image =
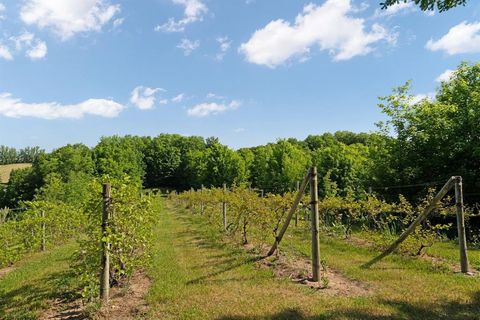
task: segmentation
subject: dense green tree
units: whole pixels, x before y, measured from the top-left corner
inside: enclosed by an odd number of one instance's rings
[[[14,148],[13,148],[6,146],[1,145],[0,148],[0,164],[10,164],[17,163],[17,150]]]
[[[0,164],[28,163],[32,163],[40,154],[44,153],[44,151],[38,147],[28,147],[18,150],[14,148],[6,146],[0,145]]]
[[[462,63],[449,81],[443,82],[437,92],[435,99],[431,100],[425,99],[419,102],[413,103],[413,96],[409,93],[410,83],[395,89],[391,96],[383,97],[380,106],[389,119],[386,123],[381,124],[384,134],[395,133],[395,141],[388,145],[390,157],[390,166],[395,169],[397,175],[401,180],[397,183],[418,183],[438,180],[442,181],[453,175],[462,175],[466,180],[466,185],[471,188],[480,186],[480,129],[478,125],[480,118],[480,65],[470,65]]]
[[[329,133],[325,133],[321,135],[309,135],[305,140],[305,142],[309,149],[313,151],[314,150],[335,144],[336,140],[333,134]]]
[[[339,195],[344,196],[352,194],[358,195],[365,191],[365,184],[369,171],[369,149],[367,146],[360,144],[347,145],[338,141],[337,143],[327,147],[318,149],[313,152],[313,163],[317,166],[319,177],[323,183],[320,187],[320,191],[321,195]],[[334,188],[335,192],[332,191]]]
[[[205,142],[207,146],[203,155],[204,159],[203,161],[205,170],[203,173],[203,183],[207,186],[219,187],[224,183],[230,186],[237,185],[247,182],[247,168],[244,159],[236,152],[226,146],[219,143],[218,139],[210,138]]]
[[[153,139],[146,151],[145,156],[146,169],[145,184],[150,187],[175,186],[178,181],[178,177],[175,175],[179,172],[179,168],[182,162],[182,156],[180,148],[174,143],[172,135],[162,135]]]
[[[45,151],[36,145],[35,147],[27,147],[19,150],[17,158],[19,163],[31,163],[35,161],[40,155],[45,153]]]
[[[189,155],[189,153],[195,154],[199,152],[202,153],[206,147],[204,139],[200,137],[186,137],[175,134],[162,134],[157,137],[153,138],[144,153],[145,157],[146,172],[145,183],[146,187],[172,187],[184,190],[202,183],[195,169],[195,164],[198,158],[197,156],[195,161]]]
[[[420,7],[420,9],[425,11],[428,10],[433,10],[436,8],[441,12],[446,11],[455,7],[462,5],[462,6],[466,4],[468,0],[385,0],[385,2],[380,3],[382,9],[386,9],[394,5],[401,3],[413,2]]]
[[[280,140],[276,143],[254,149],[254,158],[251,170],[253,186],[269,191],[278,192],[285,192],[294,188],[297,181],[302,180],[310,163],[310,155],[305,149],[286,140]]]
[[[55,173],[65,182],[69,179],[71,172],[81,172],[89,175],[93,175],[95,168],[90,148],[82,144],[76,144],[74,145],[69,145],[59,148],[48,154],[41,154],[33,165],[35,171],[44,178],[50,174]]]
[[[26,168],[12,171],[11,173],[9,183],[4,190],[0,185],[0,207],[17,207],[21,201],[27,201],[32,200],[38,187],[41,186],[41,177],[36,174],[33,168]]]
[[[115,136],[110,137],[102,137],[99,143],[93,150],[93,155],[96,168],[96,173],[99,175],[108,175],[115,178],[122,178],[127,175],[138,181],[142,181],[145,172],[143,158],[144,140],[137,137],[127,136],[123,137]]]

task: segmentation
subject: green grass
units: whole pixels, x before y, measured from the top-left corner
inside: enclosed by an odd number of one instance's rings
[[[336,270],[340,271],[348,277],[368,284],[375,292],[371,305],[388,305],[393,309],[392,317],[426,319],[480,319],[480,278],[453,273],[449,267],[441,263],[437,264],[427,260],[393,255],[368,269],[360,267],[379,253],[369,249],[354,247],[341,240],[328,237],[322,237],[321,242],[322,254],[327,260],[329,265]],[[304,255],[308,255],[310,248],[309,241],[302,235],[297,234],[296,239],[286,246],[291,250],[296,250]]]
[[[459,254],[458,243],[455,241],[434,242],[433,246],[425,249],[425,253],[430,256],[442,258],[449,262],[453,264],[459,264]],[[480,250],[476,248],[469,248],[467,252],[471,266],[480,271]]]
[[[362,296],[331,295],[324,291],[312,289],[275,276],[270,268],[260,268],[257,259],[243,249],[225,241],[221,232],[198,215],[172,208],[171,203],[161,210],[160,220],[156,227],[155,252],[148,272],[153,281],[147,297],[150,308],[147,319],[219,319],[223,320],[266,319],[480,319],[480,276],[471,277],[453,273],[446,263],[393,255],[368,269],[362,269],[362,265],[378,254],[374,249],[354,246],[341,239],[329,236],[321,236],[321,254],[329,267],[358,282],[368,289],[368,293]],[[14,270],[0,279],[0,319],[37,319],[55,299],[67,299],[76,297],[75,279],[69,267],[70,254],[78,248],[74,243],[59,247],[52,251],[30,255],[16,265]],[[291,226],[280,246],[283,253],[294,258],[308,258],[310,252],[309,231],[304,227]],[[457,252],[455,242],[444,242],[429,248],[431,254],[444,257],[448,263],[456,260]],[[478,262],[478,251],[470,251],[471,261]]]
[[[161,216],[161,222],[158,227],[157,252],[150,273],[154,282],[148,298],[151,308],[150,319],[175,319],[480,319],[480,278],[455,274],[443,265],[420,259],[396,256],[392,256],[367,270],[360,267],[379,253],[367,248],[355,247],[339,239],[324,236],[321,240],[321,251],[329,266],[352,280],[357,280],[369,289],[369,294],[360,297],[332,296],[321,290],[317,291],[274,276],[269,268],[259,269],[252,257],[244,251],[222,241],[221,234],[200,217],[184,212],[167,208]],[[304,229],[291,227],[281,246],[283,252],[290,256],[307,257],[310,251],[308,232]]]
[[[34,254],[26,258],[16,265],[13,271],[0,278],[0,319],[37,319],[43,311],[49,308],[49,302],[58,299],[66,299],[74,297],[76,294],[74,288],[74,278],[72,273],[69,269],[69,259],[73,251],[77,249],[77,244],[71,243],[47,252],[43,253]]]
[[[433,258],[441,258],[439,260],[444,262],[452,266],[456,269],[460,269],[459,248],[457,240],[446,240],[434,242],[431,246],[423,248],[422,255],[426,258],[430,257]],[[468,249],[468,255],[470,264],[474,269],[480,270],[480,250],[477,248],[472,248],[472,247]],[[362,231],[354,233],[354,237],[362,240],[373,245],[375,243],[375,239],[372,239],[371,233]],[[388,237],[391,238],[390,242],[393,242],[398,237],[393,235]],[[412,250],[416,251],[418,248],[413,247]]]

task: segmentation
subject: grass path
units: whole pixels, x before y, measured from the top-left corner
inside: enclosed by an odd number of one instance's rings
[[[65,299],[75,294],[72,290],[73,276],[69,268],[69,259],[71,254],[78,246],[74,243],[68,244],[43,253],[33,254],[19,262],[12,271],[0,278],[0,319],[4,320],[13,319],[38,319],[43,312],[50,307],[50,302],[57,299]]]
[[[331,301],[318,295],[312,290],[274,277],[271,269],[258,269],[250,257],[241,250],[237,250],[221,244],[215,233],[198,219],[193,222],[189,216],[169,213],[167,210],[160,225],[156,263],[151,272],[155,282],[148,298],[151,305],[151,317],[160,319],[289,319],[306,317],[314,314],[321,310],[327,312],[336,308],[338,304],[346,304],[346,300]],[[363,304],[362,298],[355,303]]]
[[[322,252],[331,260],[330,265],[350,278],[360,281],[372,290],[367,296],[353,297],[334,296],[274,276],[271,269],[259,269],[255,261],[243,250],[222,243],[218,232],[209,227],[200,217],[166,207],[162,216],[162,221],[159,225],[155,262],[150,273],[154,281],[148,297],[151,307],[149,317],[155,319],[355,319],[480,319],[480,278],[457,275],[437,269],[428,262],[393,256],[369,271],[358,267],[376,254],[366,249],[356,248],[339,240],[324,238],[322,242]],[[309,244],[296,235],[289,238],[290,245],[284,245],[285,253],[308,254]]]

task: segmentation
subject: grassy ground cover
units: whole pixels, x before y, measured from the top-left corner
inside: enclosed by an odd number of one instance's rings
[[[342,240],[331,237],[321,237],[322,255],[326,260],[329,267],[368,288],[368,294],[357,296],[332,295],[324,291],[293,283],[285,278],[275,277],[271,269],[258,267],[258,263],[244,250],[224,242],[219,232],[210,226],[200,217],[167,206],[158,229],[157,249],[151,273],[154,283],[148,298],[151,306],[149,317],[167,319],[441,319],[480,319],[480,278],[455,274],[442,264],[437,264],[421,259],[393,256],[369,269],[362,269],[361,265],[379,253],[365,247],[357,247]],[[310,250],[307,231],[301,228],[291,231],[281,246],[284,254],[299,258],[308,257]]]
[[[47,252],[34,254],[27,257],[17,264],[12,271],[0,278],[0,319],[38,319],[44,311],[50,308],[51,302],[58,299],[63,300],[67,300],[76,296],[75,281],[73,274],[69,269],[69,262],[72,252],[77,249],[76,243],[70,243]]]

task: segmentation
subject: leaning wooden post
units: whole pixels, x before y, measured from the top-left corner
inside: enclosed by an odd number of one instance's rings
[[[42,209],[41,214],[41,251],[45,251],[46,249],[46,230],[45,215],[45,211],[43,210]]]
[[[310,178],[311,208],[311,212],[312,244],[312,279],[314,282],[318,282],[320,278],[320,258],[319,235],[319,223],[318,200],[318,187],[317,168],[313,166],[310,171]]]
[[[223,185],[223,199],[222,206],[223,222],[223,226],[225,231],[227,231],[227,204],[226,199],[227,187],[225,182]]]
[[[298,225],[298,212],[296,209],[295,214],[295,227],[299,226]],[[296,183],[296,191],[298,194],[300,187],[300,183],[298,180]]]
[[[204,211],[203,192],[204,194],[204,186],[202,183],[201,188],[201,196],[200,211],[201,215],[203,215]]]
[[[460,256],[461,272],[464,273],[469,273],[469,265],[467,253],[466,237],[465,230],[465,224],[464,220],[465,218],[464,211],[463,198],[462,181],[462,177],[457,176],[455,182],[455,194],[456,202],[457,220],[457,224],[459,243]]]
[[[110,248],[110,244],[106,238],[108,235],[107,229],[108,227],[108,221],[110,217],[111,193],[111,184],[103,184],[103,199],[102,222],[101,228],[102,234],[102,239],[101,244],[102,248],[101,265],[100,293],[100,297],[103,303],[107,303],[109,298],[110,280],[110,259],[109,254]]]
[[[286,231],[295,212],[302,198],[305,191],[306,187],[309,182],[310,172],[307,172],[307,173],[300,187],[295,199],[283,225],[278,234],[275,238],[275,241],[270,250],[267,254],[267,256],[270,256],[274,254],[278,247]]]
[[[415,230],[417,226],[425,220],[428,216],[436,207],[438,203],[448,192],[454,184],[456,177],[451,177],[434,198],[430,203],[411,225],[401,234],[397,240],[393,243],[381,254],[365,264],[361,267],[367,268],[371,266],[384,258],[390,254]]]

